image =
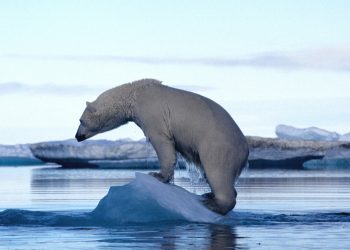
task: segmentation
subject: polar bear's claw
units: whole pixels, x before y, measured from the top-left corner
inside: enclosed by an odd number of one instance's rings
[[[169,183],[170,181],[169,179],[161,175],[161,173],[155,172],[149,172],[149,176],[150,175],[157,179],[161,182],[165,183]]]

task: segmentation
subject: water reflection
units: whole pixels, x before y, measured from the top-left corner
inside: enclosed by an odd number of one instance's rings
[[[237,239],[239,238],[236,233],[234,227],[222,225],[198,224],[184,224],[180,225],[161,225],[149,226],[127,227],[107,230],[106,234],[99,235],[98,242],[108,244],[109,247],[124,248],[133,248],[141,245],[146,249],[160,249],[169,250],[182,249],[211,249],[215,250],[228,249],[236,249],[238,246]]]
[[[182,249],[195,249],[197,245],[200,249],[204,249],[203,246],[206,246],[205,249],[221,250],[222,249],[236,249],[236,243],[237,236],[233,227],[224,225],[210,225],[180,226],[172,227],[167,230],[163,230],[159,233],[163,236],[162,237],[160,245],[161,249],[167,250]]]
[[[33,189],[60,188],[80,186],[88,186],[93,188],[95,187],[117,185],[122,185],[128,182],[134,178],[134,171],[123,170],[123,171],[114,170],[98,169],[67,169],[59,167],[53,168],[45,168],[33,169],[31,177],[31,186]]]
[[[231,226],[219,225],[210,225],[209,229],[210,231],[210,249],[216,249],[214,250],[223,249],[236,249],[236,244],[237,236],[234,228],[230,227]]]
[[[243,175],[240,179],[237,186],[238,194],[236,209],[261,210],[287,210],[292,211],[329,209],[350,209],[350,171],[255,171],[250,170]],[[108,192],[110,186],[117,186],[126,184],[133,180],[136,172],[132,170],[100,169],[66,169],[54,167],[47,167],[45,168],[35,168],[31,170],[30,187],[30,194],[31,200],[35,206],[39,206],[43,205],[47,207],[55,205],[57,209],[82,208],[91,209],[95,207],[100,199]],[[186,171],[180,170],[176,172],[175,184],[181,186],[189,191],[197,194],[201,194],[209,191],[208,185],[202,182],[192,183]],[[137,172],[147,173],[147,170]]]
[[[96,169],[66,169],[59,167],[50,167],[48,168],[43,168],[33,169],[31,173],[31,191],[31,200],[34,206],[40,208],[61,210],[78,209],[93,209],[101,198],[106,195],[110,186],[122,185],[128,183],[134,178],[134,171],[123,171]]]

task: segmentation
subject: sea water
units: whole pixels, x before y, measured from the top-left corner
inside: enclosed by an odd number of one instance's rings
[[[208,185],[204,182],[192,180],[191,175],[187,171],[177,170],[173,185],[162,184],[142,171],[135,176],[135,171],[129,170],[101,169],[64,169],[54,165],[46,166],[31,167],[0,167],[0,249],[133,249],[137,248],[148,249],[331,249],[350,249],[350,171],[342,170],[307,171],[285,170],[249,170],[244,172],[237,185],[238,195],[236,208],[226,216],[220,216],[201,206],[199,195],[209,191]]]

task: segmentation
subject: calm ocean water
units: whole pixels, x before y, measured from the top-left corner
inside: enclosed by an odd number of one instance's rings
[[[149,249],[313,249],[350,249],[350,170],[340,170],[311,171],[277,170],[247,170],[240,179],[238,185],[238,198],[235,210],[218,223],[197,223],[184,220],[152,221],[142,223],[128,222],[110,225],[104,225],[91,218],[90,213],[108,191],[110,186],[123,186],[134,179],[135,171],[106,169],[63,169],[56,166],[38,166],[34,167],[0,167],[0,249],[132,249],[136,248]],[[192,193],[201,194],[208,191],[206,183],[195,181],[193,173],[177,170],[175,184],[183,187]],[[143,203],[139,202],[141,208]]]

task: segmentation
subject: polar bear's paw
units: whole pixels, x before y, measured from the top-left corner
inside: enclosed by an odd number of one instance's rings
[[[172,178],[167,177],[164,177],[161,173],[155,172],[149,172],[148,174],[159,180],[161,182],[165,183],[169,183],[171,179]]]
[[[203,205],[207,207],[209,210],[213,210],[212,211],[222,215],[226,215],[228,212],[234,208],[236,202],[235,200],[231,202],[228,204],[224,204],[218,203],[218,202],[215,198],[214,194],[212,193],[208,193],[201,197],[205,198],[202,201]],[[206,196],[208,197],[205,197]]]
[[[205,198],[202,202],[204,206],[206,206],[208,209],[220,214],[222,214],[222,212],[220,208],[213,198]]]

